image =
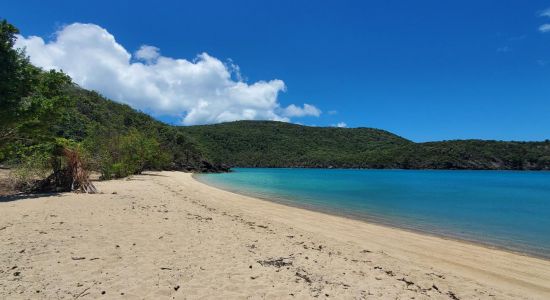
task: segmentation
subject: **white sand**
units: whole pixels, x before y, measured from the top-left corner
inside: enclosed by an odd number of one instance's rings
[[[189,174],[174,172],[161,172],[138,176],[131,179],[96,183],[102,195],[65,194],[0,203],[0,299],[37,298],[106,298],[247,299],[278,298],[303,299],[313,298],[430,299],[550,299],[550,261],[424,235],[286,206],[230,193],[199,183]]]

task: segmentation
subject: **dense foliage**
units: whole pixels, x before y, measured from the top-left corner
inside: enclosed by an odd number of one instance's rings
[[[180,129],[191,135],[200,143],[204,152],[212,161],[240,167],[289,167],[384,168],[425,169],[479,169],[550,170],[550,141],[540,142],[512,142],[469,140],[464,140],[422,143],[415,143],[385,131],[368,128],[344,128],[310,127],[278,122],[262,121],[240,121],[222,124],[185,127]]]
[[[200,171],[219,171],[218,167],[210,165],[198,148],[195,141],[177,128],[158,121],[146,114],[135,110],[127,105],[117,103],[103,97],[97,93],[74,86],[67,91],[67,96],[75,102],[68,109],[69,113],[58,119],[52,129],[54,135],[77,141],[83,142],[93,155],[94,161],[98,162],[97,169],[101,170],[104,177],[109,178],[116,174],[135,173],[145,169],[162,169]],[[146,159],[137,163],[136,155],[143,156],[139,160]],[[112,169],[113,173],[107,175],[108,169]],[[121,167],[120,163],[132,165]]]

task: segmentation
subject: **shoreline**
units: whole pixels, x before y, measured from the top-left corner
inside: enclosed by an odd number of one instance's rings
[[[324,209],[313,205],[309,206],[291,203],[289,199],[273,199],[268,197],[253,193],[242,192],[237,189],[232,189],[228,187],[217,186],[199,178],[202,174],[197,174],[193,173],[192,178],[198,182],[217,189],[237,195],[254,198],[261,201],[265,201],[297,209],[301,209],[305,210],[356,221],[362,222],[395,230],[400,230],[408,232],[456,242],[459,242],[475,246],[485,247],[486,249],[505,251],[517,255],[545,260],[550,262],[550,253],[545,255],[534,251],[522,250],[495,244],[474,239],[463,238],[449,234],[433,232],[416,228],[396,225],[389,222],[384,222],[383,218],[376,218],[371,216],[367,217],[339,212],[328,209]],[[472,172],[477,170],[468,170]]]
[[[191,173],[171,172],[147,172],[127,179],[95,182],[101,194],[86,194],[64,193],[0,203],[0,298],[94,299],[106,296],[111,299],[187,299],[206,298],[211,299],[246,298],[287,299],[334,298],[357,299],[550,299],[550,261],[350,219],[289,206],[229,192],[197,181]]]
[[[369,234],[379,231],[378,237],[383,238],[385,234],[398,236],[404,239],[396,243],[408,240],[407,247],[424,249],[427,253],[421,253],[408,250],[405,245],[401,245],[398,250],[414,254],[416,258],[427,255],[431,265],[435,262],[432,256],[435,252],[430,253],[431,247],[425,249],[423,243],[440,245],[446,248],[438,250],[437,260],[445,266],[452,266],[465,271],[465,275],[471,272],[477,275],[485,273],[482,277],[486,279],[493,276],[506,273],[509,268],[501,269],[500,263],[520,260],[522,266],[527,260],[532,266],[539,265],[544,265],[544,271],[534,276],[538,278],[542,275],[548,277],[548,282],[542,285],[545,292],[545,298],[550,297],[550,260],[517,252],[487,246],[482,244],[437,236],[375,223],[345,217],[288,205],[252,196],[244,195],[222,189],[199,181],[192,175],[193,180],[200,184],[213,190],[234,195],[248,204],[254,201],[273,209],[277,207],[284,211],[289,210],[294,211],[298,214],[311,215],[313,220],[328,219],[332,222],[345,223],[344,227],[363,227],[368,228]],[[485,262],[496,256],[500,262],[489,267]],[[516,283],[517,278],[509,278],[505,280],[507,284]],[[285,222],[290,225],[297,225],[286,220]],[[513,267],[520,273],[521,267]],[[532,284],[524,281],[521,285],[526,284],[530,286]],[[307,226],[311,231],[315,226]],[[317,228],[321,233],[325,231]]]
[[[525,172],[542,173],[546,172],[550,173],[550,169],[475,169],[459,168],[455,169],[449,168],[389,168],[349,168],[335,167],[331,168],[327,167],[301,167],[299,166],[287,167],[253,166],[239,166],[237,167],[230,167],[228,172],[232,172],[231,169],[248,168],[254,168],[277,169],[310,169],[333,170],[385,170],[412,171],[475,171],[473,172],[482,171],[488,171],[517,172]]]

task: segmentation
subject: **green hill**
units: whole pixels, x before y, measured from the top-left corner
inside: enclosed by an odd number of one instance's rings
[[[200,171],[217,171],[217,167],[210,164],[206,159],[204,154],[200,152],[196,142],[189,136],[177,128],[158,121],[146,114],[135,110],[128,105],[120,104],[103,97],[98,93],[73,86],[66,91],[66,95],[72,100],[72,105],[67,107],[68,112],[51,127],[55,136],[62,137],[79,142],[95,135],[99,136],[94,141],[103,137],[126,134],[132,130],[136,130],[146,136],[152,137],[158,141],[162,150],[168,157],[167,163],[159,167],[166,169]]]
[[[187,133],[197,141],[202,152],[214,162],[235,167],[272,167],[371,168],[438,169],[495,169],[518,170],[550,170],[550,142],[511,142],[468,140],[416,143],[383,130],[368,128],[349,128],[311,127],[279,122],[265,121],[239,121],[212,125],[180,127],[181,131]]]

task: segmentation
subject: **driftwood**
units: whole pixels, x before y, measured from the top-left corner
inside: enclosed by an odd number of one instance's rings
[[[83,159],[78,151],[66,148],[62,148],[62,154],[66,161],[66,165],[62,168],[55,168],[54,172],[45,179],[36,181],[28,186],[22,189],[29,192],[68,192],[72,191],[86,193],[97,193],[97,189],[89,179],[89,173],[84,165]]]
[[[70,191],[77,191],[87,193],[97,193],[97,189],[89,179],[89,173],[83,165],[83,160],[79,152],[71,149],[64,148],[63,153],[67,161],[67,176],[71,178]]]

